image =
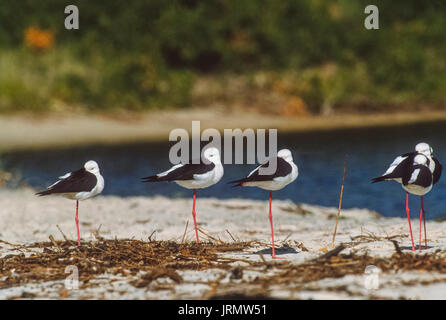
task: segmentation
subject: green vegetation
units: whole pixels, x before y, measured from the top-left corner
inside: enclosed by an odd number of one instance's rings
[[[300,98],[311,112],[329,112],[333,110],[371,111],[386,108],[403,108],[423,106],[438,108],[446,103],[446,1],[373,1],[380,9],[380,30],[371,31],[364,28],[364,9],[371,1],[280,0],[218,0],[206,1],[192,0],[72,1],[80,10],[80,30],[66,31],[64,25],[66,0],[22,0],[4,2],[0,7],[0,113],[21,110],[40,111],[64,108],[87,108],[93,110],[120,108],[136,110],[167,107],[185,107],[204,101],[217,101],[221,96],[197,96],[194,89],[199,79],[228,79],[219,83],[218,92],[230,91],[231,79],[242,75],[245,80],[242,87],[253,91],[252,95],[275,92],[289,100]],[[259,75],[266,79],[259,84]]]

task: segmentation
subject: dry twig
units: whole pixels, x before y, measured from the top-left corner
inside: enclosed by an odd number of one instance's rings
[[[222,244],[224,244],[224,242],[219,239],[216,238],[210,235],[199,228],[197,226],[197,230],[206,236],[210,239],[218,242]]]
[[[63,232],[59,226],[60,225],[56,225],[56,226],[62,235],[64,239],[66,242],[70,242],[70,241]]]
[[[185,238],[188,227],[189,221],[188,219],[187,221],[183,235],[181,240],[181,244],[183,243]]]
[[[332,242],[331,247],[334,248],[335,236],[336,236],[339,218],[340,216],[341,208],[343,193],[346,170],[347,162],[348,155],[346,153],[344,161],[344,169],[343,173],[341,189],[339,202],[338,211],[336,219],[335,229],[334,230]]]

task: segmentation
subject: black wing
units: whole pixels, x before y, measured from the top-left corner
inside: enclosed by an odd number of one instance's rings
[[[89,172],[83,168],[73,172],[66,178],[62,179],[48,188],[47,190],[37,193],[37,195],[42,196],[53,194],[73,193],[82,192],[89,192],[95,187],[97,183],[97,179],[95,175]]]
[[[420,170],[415,180],[411,182],[411,184],[421,186],[426,188],[430,186],[432,183],[432,173],[428,167],[424,165],[415,165],[410,172],[407,172],[402,178],[402,182],[404,186],[408,185],[410,180],[411,180],[413,172],[418,169]]]
[[[410,169],[414,161],[414,159],[417,154],[417,152],[412,152],[401,155],[401,157],[407,157],[399,163],[391,173],[378,177],[372,179],[372,183],[374,183],[387,180],[389,179],[393,179],[402,178],[408,174],[410,174],[411,170]]]
[[[194,175],[207,173],[215,168],[215,164],[213,163],[206,164],[202,162],[198,164],[188,163],[190,164],[185,164],[173,170],[166,175],[162,176],[156,175],[142,178],[143,182],[169,181],[192,180],[194,179]]]
[[[433,159],[435,163],[435,169],[433,173],[433,184],[436,184],[439,180],[441,176],[442,172],[442,166],[437,158],[433,157]]]
[[[292,172],[292,167],[285,159],[278,157],[276,158],[277,162],[276,170],[273,174],[267,175],[260,175],[259,170],[261,168],[265,168],[269,166],[271,160],[264,164],[260,166],[249,176],[245,178],[228,182],[229,183],[235,183],[238,185],[245,182],[266,181],[270,181],[278,177],[282,177],[286,176]]]

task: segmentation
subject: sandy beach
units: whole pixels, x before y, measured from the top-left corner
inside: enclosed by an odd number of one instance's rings
[[[364,209],[342,210],[335,246],[339,252],[331,251],[331,241],[337,209],[294,203],[290,201],[272,201],[277,253],[285,259],[273,261],[271,257],[270,232],[266,202],[240,199],[223,200],[211,198],[198,198],[197,208],[201,245],[194,244],[194,234],[190,199],[172,199],[161,197],[129,197],[101,196],[81,203],[79,216],[83,246],[107,246],[113,240],[120,249],[120,242],[130,238],[137,245],[158,248],[166,243],[177,246],[172,256],[183,250],[211,252],[213,258],[190,255],[190,262],[199,263],[190,267],[170,262],[147,267],[142,259],[140,263],[144,271],[124,271],[106,267],[89,251],[78,251],[71,240],[76,239],[74,217],[74,202],[58,197],[35,197],[32,190],[0,191],[1,208],[0,213],[0,255],[2,263],[0,271],[0,299],[32,298],[101,299],[200,299],[243,296],[291,299],[446,299],[446,279],[446,222],[427,221],[429,249],[418,252],[411,252],[407,221],[402,214],[401,218],[384,218],[379,213]],[[91,274],[79,273],[80,286],[78,290],[67,290],[64,286],[64,274],[48,281],[48,275],[55,271],[59,266],[24,269],[20,271],[11,268],[14,258],[30,259],[38,263],[40,255],[54,256],[60,254],[59,261],[77,252],[83,253],[85,260],[92,264],[81,270],[97,270]],[[376,289],[366,286],[365,266],[376,265],[380,286]],[[418,212],[412,211],[412,224],[416,245],[419,238]],[[149,279],[147,274],[157,270],[169,270]],[[27,272],[37,272],[30,281]],[[50,235],[56,241],[50,242]]]

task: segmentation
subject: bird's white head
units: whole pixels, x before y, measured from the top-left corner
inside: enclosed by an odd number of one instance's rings
[[[220,163],[221,163],[220,154],[219,150],[218,149],[214,147],[210,147],[205,150],[203,154],[204,158],[211,162],[215,164]]]
[[[96,161],[90,160],[91,161],[87,161],[84,166],[85,170],[94,174],[96,174],[100,172],[99,169],[99,167]]]
[[[419,165],[427,165],[427,161],[428,161],[427,157],[424,155],[420,154],[420,155],[415,156],[414,160],[414,164]]]
[[[423,143],[418,143],[415,147],[416,152],[423,154],[429,157],[432,156],[433,152],[433,150],[429,145],[429,144],[422,142]]]
[[[288,149],[282,149],[278,152],[277,156],[281,158],[282,158],[288,162],[292,162],[293,161],[293,157],[291,151]]]

